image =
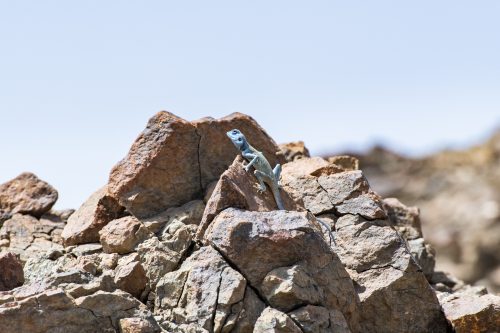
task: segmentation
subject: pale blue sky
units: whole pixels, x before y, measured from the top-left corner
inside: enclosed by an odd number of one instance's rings
[[[481,140],[500,123],[500,1],[143,1],[0,1],[0,183],[26,170],[33,171],[56,187],[61,192],[57,208],[76,207],[90,194],[106,182],[109,170],[126,152],[151,115],[164,108],[189,120],[209,115],[217,117],[236,111],[247,113],[257,119],[279,143],[302,138],[315,154],[326,150],[361,149],[380,141],[408,154],[422,154],[447,146],[464,146]]]

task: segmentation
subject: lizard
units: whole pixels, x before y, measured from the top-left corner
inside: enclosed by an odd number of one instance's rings
[[[284,206],[279,191],[281,187],[280,183],[281,165],[277,164],[273,169],[268,161],[262,153],[250,145],[241,131],[236,129],[226,132],[227,135],[242,155],[249,163],[244,166],[245,171],[249,172],[252,165],[255,169],[254,173],[259,183],[258,193],[263,193],[267,189],[266,184],[271,188],[275,201],[279,210],[284,210]]]

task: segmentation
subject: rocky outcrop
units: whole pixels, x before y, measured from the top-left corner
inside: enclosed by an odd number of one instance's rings
[[[333,332],[449,332],[453,328],[459,331],[493,331],[498,321],[497,297],[487,294],[485,289],[470,286],[434,269],[434,251],[424,239],[418,209],[404,205],[396,199],[383,199],[373,191],[354,158],[343,156],[326,159],[308,157],[304,145],[296,153],[284,151],[291,161],[283,165],[281,194],[287,210],[278,210],[270,190],[259,194],[253,173],[244,171],[244,162],[225,135],[227,130],[237,127],[274,163],[282,160],[274,141],[249,117],[237,113],[218,120],[207,118],[190,123],[165,111],[153,117],[126,157],[112,171],[109,184],[90,197],[75,214],[51,212],[38,217],[19,213],[2,213],[3,224],[0,228],[0,250],[15,253],[0,256],[0,284],[9,281],[0,293],[0,332],[11,332],[298,332],[314,333]],[[15,265],[15,254],[22,260]]]
[[[124,214],[124,209],[115,199],[108,195],[106,186],[105,186],[90,196],[75,213],[71,215],[61,235],[64,241],[65,245],[72,245],[99,242],[99,231],[109,222],[120,217]]]
[[[384,197],[396,197],[407,205],[418,206],[421,210],[422,227],[427,240],[437,251],[436,264],[438,269],[448,271],[469,283],[486,284],[491,291],[500,292],[500,135],[499,131],[485,142],[471,148],[453,151],[447,150],[419,158],[409,158],[380,147],[375,148],[359,156],[361,167],[375,190]]]
[[[220,119],[206,118],[191,123],[168,112],[160,112],[150,119],[146,128],[136,140],[126,157],[115,166],[111,172],[108,186],[110,194],[133,215],[140,218],[146,218],[159,213],[173,206],[178,206],[189,201],[203,196],[203,191],[212,181],[217,180],[232,162],[237,152],[225,133],[234,128],[238,128],[252,139],[252,143],[257,149],[262,150],[273,165],[278,161],[283,161],[275,154],[280,150],[274,142],[252,118],[236,113]]]
[[[0,211],[13,214],[17,213],[24,214],[29,214],[38,217],[49,211],[57,200],[58,196],[58,192],[51,186],[47,183],[41,180],[32,173],[25,172],[13,179],[5,183],[0,185]]]
[[[10,290],[16,287],[21,286],[24,282],[24,275],[22,263],[19,260],[15,254],[8,252],[0,254],[0,291]]]

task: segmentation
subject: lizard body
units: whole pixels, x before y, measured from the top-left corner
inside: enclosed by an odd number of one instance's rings
[[[273,170],[271,166],[263,154],[250,145],[243,134],[238,129],[234,129],[226,133],[233,143],[240,151],[242,155],[249,163],[244,168],[247,173],[253,165],[255,170],[254,174],[259,182],[259,192],[261,193],[267,190],[266,184],[270,187],[279,210],[284,210],[284,207],[279,190],[281,187],[279,182],[281,170],[281,165],[277,164]]]

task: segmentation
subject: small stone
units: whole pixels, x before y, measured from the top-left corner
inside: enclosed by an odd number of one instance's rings
[[[24,275],[23,268],[22,264],[15,254],[8,252],[0,254],[0,291],[10,290],[16,287],[23,285],[24,281]]]
[[[128,216],[110,222],[99,232],[100,236],[100,241],[102,245],[104,252],[109,253],[116,253],[123,254],[130,253],[139,243],[152,236],[152,235],[142,223],[134,217]]]

